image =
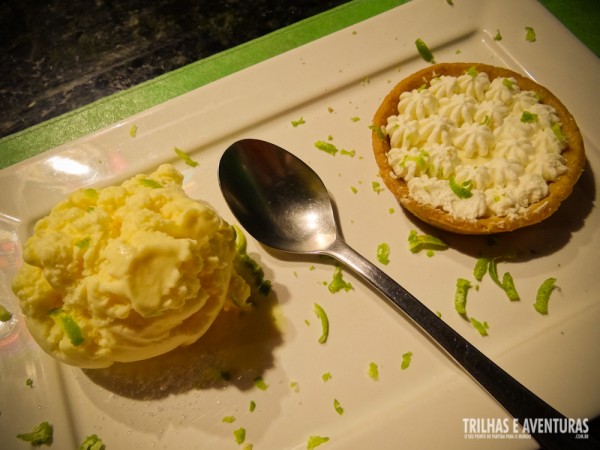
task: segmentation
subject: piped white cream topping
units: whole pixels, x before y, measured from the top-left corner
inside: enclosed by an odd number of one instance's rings
[[[567,144],[560,138],[560,123],[555,111],[551,106],[541,103],[535,92],[521,90],[514,78],[498,77],[491,81],[486,73],[472,70],[461,76],[455,77],[445,75],[432,79],[429,86],[402,93],[398,105],[398,114],[390,117],[384,130],[390,139],[391,149],[387,156],[394,175],[405,180],[410,194],[415,200],[440,208],[458,218],[475,219],[487,216],[511,216],[521,214],[527,207],[549,195],[548,184],[567,171],[562,152]],[[457,191],[452,185],[466,188]]]

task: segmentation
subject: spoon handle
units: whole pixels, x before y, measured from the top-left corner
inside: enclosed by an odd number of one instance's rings
[[[405,313],[431,337],[514,417],[522,424],[527,419],[554,419],[565,420],[564,416],[525,387],[492,361],[449,326],[417,299],[377,267],[350,247],[339,237],[326,252],[326,253],[342,262],[364,278]],[[563,433],[550,434],[532,432],[531,434],[545,450],[571,448],[600,448],[590,439],[576,439],[575,434]]]

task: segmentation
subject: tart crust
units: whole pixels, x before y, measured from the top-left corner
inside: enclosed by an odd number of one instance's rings
[[[528,78],[508,69],[477,63],[441,63],[426,68],[415,73],[398,83],[387,95],[376,112],[373,119],[372,146],[382,179],[404,208],[423,221],[441,229],[462,234],[490,234],[510,231],[537,223],[552,215],[569,195],[584,169],[586,160],[582,136],[574,118],[563,104],[551,91]],[[388,162],[387,154],[390,150],[389,137],[381,135],[381,129],[386,126],[388,117],[397,114],[397,107],[401,93],[415,89],[429,83],[431,79],[443,75],[459,77],[472,67],[479,72],[486,72],[491,80],[498,77],[513,77],[522,90],[534,91],[540,95],[540,102],[553,107],[562,124],[562,131],[567,141],[567,146],[562,152],[568,171],[549,184],[549,195],[526,208],[523,214],[504,216],[489,216],[476,219],[466,219],[455,217],[439,208],[416,201],[409,194],[408,186],[404,180],[395,176]]]

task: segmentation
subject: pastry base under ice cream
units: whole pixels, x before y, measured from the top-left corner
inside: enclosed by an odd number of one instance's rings
[[[372,141],[375,157],[385,184],[397,198],[403,207],[425,222],[448,231],[466,234],[488,234],[509,231],[537,223],[550,216],[570,194],[586,163],[582,137],[574,119],[565,106],[547,89],[531,80],[507,69],[474,63],[448,63],[435,65],[422,70],[401,81],[385,98],[374,116]],[[559,117],[562,150],[555,157],[560,170],[543,188],[548,192],[523,205],[509,195],[497,194],[498,206],[504,203],[517,203],[513,208],[499,214],[493,213],[493,190],[477,189],[477,178],[459,179],[461,173],[455,173],[452,164],[441,167],[433,167],[429,160],[432,155],[422,150],[424,142],[417,129],[408,129],[416,123],[399,118],[393,131],[388,119],[399,115],[399,102],[403,93],[417,92],[430,87],[444,77],[461,77],[469,72],[474,75],[482,72],[488,75],[490,82],[499,77],[508,79],[507,84],[517,83],[506,92],[532,91],[531,98],[554,109],[550,115]],[[523,158],[523,153],[513,152],[508,143],[503,144],[507,148],[501,157],[495,154],[496,136],[503,133],[494,131],[494,121],[503,104],[498,110],[490,101],[485,105],[490,111],[489,115],[477,110],[489,99],[475,88],[469,92],[461,92],[457,87],[453,92],[443,93],[447,86],[438,85],[434,94],[413,104],[415,118],[425,119],[441,110],[447,116],[430,120],[428,133],[438,133],[436,143],[444,146],[456,161],[469,159],[465,153],[472,157],[467,169],[461,168],[463,173],[481,173],[477,168],[496,158],[504,158],[501,164],[512,165],[510,158]],[[453,185],[478,195],[481,202],[478,213],[464,212],[460,208],[476,201],[477,197],[455,201],[446,185],[453,176],[457,178]],[[390,135],[392,131],[399,133],[405,149],[394,151],[401,155],[404,150],[404,160],[394,162]],[[460,91],[464,104],[455,105],[448,99],[441,100],[445,95],[449,97]],[[405,170],[407,164],[413,164],[406,178],[395,173],[393,165]],[[524,111],[523,121],[538,120],[537,115]],[[435,202],[439,185],[445,188],[441,194],[448,198]],[[413,177],[414,172],[421,169],[428,173],[421,178]],[[529,175],[530,168],[525,164],[519,170],[531,177],[542,175]],[[421,200],[412,195],[409,183],[415,192],[420,188]],[[529,138],[524,132],[521,141],[526,145]],[[469,135],[464,134],[468,126],[475,132]],[[484,145],[484,150],[477,153],[476,145]],[[526,148],[524,158],[533,159]],[[431,198],[436,204],[429,203],[422,198]],[[467,150],[460,148],[460,144],[470,145]],[[468,96],[481,97],[476,102]],[[488,206],[484,201],[487,194]],[[439,177],[435,184],[432,180]]]
[[[179,346],[193,343],[208,330],[229,297],[242,302],[250,295],[250,288],[234,270],[235,246],[235,230],[206,203],[189,198],[182,189],[183,176],[171,165],[163,165],[150,175],[139,175],[118,186],[78,190],[54,207],[49,215],[37,222],[34,232],[23,247],[24,264],[13,281],[13,290],[18,297],[30,332],[44,350],[64,363],[87,368],[107,367],[114,362],[127,362],[145,359],[165,353]]]

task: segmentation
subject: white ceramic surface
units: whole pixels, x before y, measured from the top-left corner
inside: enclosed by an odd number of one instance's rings
[[[383,269],[516,378],[569,417],[590,418],[600,414],[600,327],[599,280],[600,216],[596,206],[597,175],[600,171],[600,131],[597,125],[599,60],[535,1],[460,0],[450,7],[445,0],[417,0],[223,79],[81,139],[0,171],[0,302],[15,312],[19,307],[8,286],[20,259],[19,248],[37,220],[73,188],[111,184],[171,161],[184,171],[188,194],[210,201],[227,220],[234,221],[221,195],[216,176],[219,156],[230,143],[245,136],[269,140],[299,155],[319,173],[337,203],[343,234],[354,248],[375,262],[377,245],[385,241],[391,248],[390,263]],[[56,363],[33,343],[18,314],[12,322],[0,325],[0,433],[3,449],[30,448],[13,436],[47,419],[55,426],[54,448],[76,448],[86,435],[97,433],[109,449],[239,449],[232,432],[242,426],[254,449],[302,449],[312,434],[331,438],[322,449],[485,448],[536,448],[532,440],[472,440],[465,436],[463,418],[506,418],[506,413],[410,323],[347,270],[343,276],[355,289],[331,295],[323,283],[331,280],[335,266],[323,259],[298,259],[270,253],[249,238],[249,251],[259,260],[274,285],[276,306],[264,305],[225,340],[221,350],[203,348],[201,340],[193,353],[172,361],[168,371],[129,382],[118,371],[91,373]],[[490,249],[485,238],[453,236],[427,228],[404,213],[389,192],[374,193],[372,182],[379,180],[370,145],[370,119],[385,94],[402,78],[427,65],[416,53],[415,38],[423,38],[439,62],[474,61],[504,66],[523,72],[554,91],[576,117],[584,136],[589,166],[573,194],[557,214],[540,225],[502,237],[494,248],[501,253],[516,250],[523,258],[499,264],[499,271],[511,271],[523,300],[511,304],[488,277],[469,293],[468,313],[489,323],[489,337],[482,337],[454,311],[453,300],[456,278],[470,278],[478,252]],[[411,229],[438,235],[449,242],[451,249],[429,256],[409,253],[406,240]],[[552,275],[560,288],[551,295],[550,314],[543,318],[532,307],[538,285]],[[197,386],[215,360],[235,376],[227,384]],[[328,312],[331,328],[328,343],[319,345],[320,325],[312,309],[316,301]],[[336,147],[356,151],[355,157],[327,154],[315,148],[314,142],[331,138]],[[189,169],[173,153],[174,146],[184,150],[201,165]],[[379,381],[372,380],[366,372],[371,361],[379,366]],[[401,370],[402,353],[413,352],[411,367]],[[525,26],[536,29],[537,42],[525,41]],[[270,386],[263,392],[252,385],[257,374]],[[341,417],[332,406],[336,398],[345,409]],[[132,124],[137,126],[137,137],[128,135]],[[223,423],[224,416],[235,416],[235,423]],[[305,124],[295,127],[290,123],[303,117]],[[327,383],[320,377],[327,371],[333,376]],[[256,401],[256,410],[249,412],[249,402]],[[492,39],[499,29],[503,40]]]

